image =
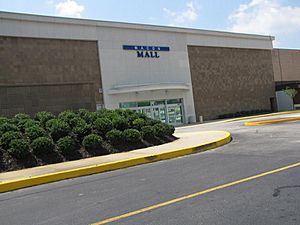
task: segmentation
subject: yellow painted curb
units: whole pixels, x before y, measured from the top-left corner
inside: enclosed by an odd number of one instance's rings
[[[89,175],[103,172],[110,171],[133,166],[143,164],[159,161],[196,153],[219,147],[228,143],[231,141],[231,133],[224,131],[225,137],[219,139],[213,142],[207,143],[192,147],[179,149],[174,151],[170,151],[161,153],[119,161],[103,164],[86,167],[54,173],[47,174],[39,176],[9,181],[0,183],[0,193],[14,190],[27,187],[48,183],[66,179]]]
[[[266,117],[280,115],[282,115],[296,113],[300,113],[300,110],[293,110],[291,111],[278,112],[274,113],[263,114],[261,115],[251,116],[236,118],[225,120],[222,122],[231,122],[244,120],[249,119],[261,118]]]
[[[255,121],[249,122],[245,122],[244,125],[247,126],[253,126],[264,125],[280,123],[295,121],[296,121],[300,120],[300,117],[293,117],[291,118],[285,118],[270,120]]]

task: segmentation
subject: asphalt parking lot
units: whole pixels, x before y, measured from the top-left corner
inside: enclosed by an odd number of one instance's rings
[[[231,132],[233,139],[231,143],[217,149],[201,153],[178,158],[105,173],[48,184],[0,194],[0,212],[1,224],[20,224],[24,225],[41,224],[90,224],[100,222],[97,224],[121,224],[127,225],[140,224],[188,224],[300,224],[300,166],[296,165],[300,160],[300,121],[263,126],[245,127],[242,121],[226,123],[213,123],[179,128],[176,132],[187,132],[209,130],[225,130]],[[254,176],[290,165],[296,166],[262,176]],[[194,193],[200,193],[215,187],[221,187],[216,190],[190,197]],[[238,182],[247,177],[254,178],[244,182]],[[237,182],[233,185],[221,186],[233,182]],[[113,218],[110,223],[104,221],[109,218]],[[157,206],[146,210],[140,210],[152,206]],[[169,201],[180,199],[174,202]]]

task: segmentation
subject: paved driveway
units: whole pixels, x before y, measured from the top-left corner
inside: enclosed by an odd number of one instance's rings
[[[300,224],[300,166],[274,171],[278,168],[283,168],[300,162],[300,122],[295,122],[264,126],[245,127],[241,121],[228,123],[213,123],[177,129],[177,132],[186,132],[206,130],[226,130],[232,133],[233,141],[227,145],[211,151],[125,169],[43,185],[7,193],[0,194],[0,214],[1,224],[23,225],[42,224],[56,225],[61,224],[89,224],[113,218],[113,222],[107,224],[124,224],[128,225],[141,224],[148,225],[168,224],[172,225],[211,224]],[[217,186],[217,190],[204,192]],[[269,172],[271,173],[263,176],[254,176]],[[248,177],[252,178],[246,181],[240,180]],[[139,211],[150,206],[149,210]],[[223,184],[233,184],[227,186]]]

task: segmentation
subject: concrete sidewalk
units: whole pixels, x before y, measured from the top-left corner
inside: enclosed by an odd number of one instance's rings
[[[295,111],[279,112],[275,113],[258,115],[254,116],[241,117],[230,119],[220,119],[216,120],[204,121],[204,123],[191,124],[179,127],[176,128],[176,131],[179,132],[181,131],[182,132],[188,129],[192,128],[203,127],[212,125],[217,124],[236,123],[243,123],[248,121],[252,121],[268,119],[290,118],[293,117],[300,117],[300,110],[293,110]]]
[[[230,133],[223,131],[205,131],[207,132],[175,133],[175,134],[179,139],[167,144],[126,152],[78,160],[54,164],[32,168],[9,172],[0,173],[0,192],[2,192],[49,182],[71,178],[85,175],[113,170],[141,164],[167,159],[211,149],[225,144],[229,142],[231,138]],[[30,181],[35,179],[43,180],[35,183]],[[19,182],[23,184],[21,186],[17,185],[13,188],[14,184]],[[53,177],[50,179],[46,178],[48,177]]]

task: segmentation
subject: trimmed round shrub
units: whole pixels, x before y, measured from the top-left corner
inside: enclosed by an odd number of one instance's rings
[[[41,125],[44,126],[45,126],[46,122],[50,120],[50,119],[54,119],[55,117],[55,115],[51,113],[46,111],[44,111],[36,113],[35,118],[36,120],[40,121]]]
[[[90,112],[86,109],[79,109],[77,112],[78,115],[82,118],[83,118]]]
[[[58,139],[66,136],[70,133],[71,129],[69,125],[65,122],[61,120],[57,120],[57,121],[53,123],[51,127],[49,128],[49,132],[53,140],[58,140]]]
[[[169,135],[169,128],[167,124],[159,123],[160,124],[155,124],[153,127],[155,131],[155,136],[160,137],[166,137],[164,136]]]
[[[122,131],[128,128],[128,122],[126,118],[119,116],[115,117],[112,120],[113,127],[118,130],[121,130]]]
[[[62,112],[58,115],[58,119],[59,119],[65,122],[69,123],[70,121],[71,120],[78,117],[78,115],[74,112],[68,110],[63,112]]]
[[[0,136],[5,133],[11,131],[18,131],[18,129],[16,125],[6,122],[1,125],[0,126]]]
[[[97,118],[109,117],[109,116],[112,112],[112,110],[105,109],[102,109],[98,110],[95,112],[97,116]]]
[[[83,138],[82,146],[87,150],[95,150],[101,148],[102,142],[103,144],[103,140],[99,135],[93,134],[91,134]]]
[[[0,141],[1,146],[5,149],[8,149],[9,147],[10,142],[15,139],[20,139],[21,137],[20,133],[15,131],[9,131],[5,133],[1,136]]]
[[[123,132],[119,130],[114,129],[106,133],[106,137],[109,142],[114,145],[116,144],[120,144],[125,142],[124,137]]]
[[[142,127],[146,125],[146,121],[144,119],[140,118],[136,119],[132,122],[133,128],[138,129],[136,130],[141,130]]]
[[[0,117],[0,126],[4,123],[9,123],[9,119],[5,117]]]
[[[140,132],[136,129],[127,129],[123,131],[123,135],[125,140],[126,141],[130,143],[132,143],[140,141],[141,137],[141,136]]]
[[[29,145],[27,141],[23,139],[15,139],[11,141],[9,145],[8,153],[14,157],[18,159],[22,159],[29,155]]]
[[[25,124],[31,119],[25,119],[23,120],[13,122],[15,123],[15,124],[21,132],[24,132],[25,128]]]
[[[105,118],[99,118],[95,120],[93,124],[93,127],[99,134],[104,135],[109,131],[112,130],[113,126],[112,122],[109,119]]]
[[[60,138],[57,142],[58,151],[65,155],[68,154],[70,154],[74,152],[76,147],[76,143],[74,139],[70,136],[65,136],[67,137]]]
[[[27,130],[25,129],[33,126],[40,126],[40,122],[32,119],[29,119],[28,121],[27,119],[23,126],[24,129]]]
[[[31,140],[33,140],[39,137],[46,137],[47,135],[46,131],[41,127],[37,126],[31,126],[33,127],[26,128],[25,131],[26,136]]]
[[[159,120],[156,120],[151,118],[147,118],[146,120],[146,124],[152,126],[154,126],[156,124],[161,124],[163,123]]]
[[[39,121],[34,120],[30,118],[17,120],[18,119],[13,118],[13,120],[12,118],[13,122],[18,128],[21,132],[24,132],[26,128],[30,127],[34,125],[40,125]]]
[[[140,112],[133,112],[140,118],[145,120],[150,118],[148,117],[147,116],[145,113]]]
[[[129,111],[125,109],[119,108],[120,109],[115,109],[113,112],[123,117],[127,117],[130,113]]]
[[[141,134],[143,139],[153,139],[155,136],[155,130],[153,126],[150,126],[148,125],[141,128]]]
[[[27,114],[23,113],[19,113],[15,115],[14,118],[14,119],[18,121],[31,119],[31,117]]]
[[[128,124],[129,122],[130,126],[133,126],[133,121],[137,119],[143,119],[141,118],[136,114],[138,113],[133,112],[134,113],[127,116]]]
[[[51,119],[47,121],[45,125],[45,128],[48,130],[50,130],[55,123],[59,123],[59,120],[57,119]]]
[[[54,146],[55,147],[53,142],[50,138],[46,137],[39,137],[32,141],[31,146],[32,149],[34,154],[39,155],[43,155],[49,153],[50,153],[54,150]]]
[[[169,136],[173,134],[175,131],[175,127],[174,126],[170,124],[166,124],[168,129],[167,130],[167,135],[169,135]]]
[[[87,125],[87,124],[84,119],[83,119],[79,117],[75,117],[75,118],[69,120],[68,124],[72,127],[75,127]]]
[[[78,115],[84,120],[85,120],[86,123],[91,124],[97,119],[97,113],[95,112],[90,112],[86,110],[82,109],[78,111]]]
[[[76,135],[77,139],[81,142],[85,136],[89,135],[90,133],[91,135],[91,126],[86,124],[85,122],[85,124],[81,126],[77,126],[72,129],[72,132]]]

